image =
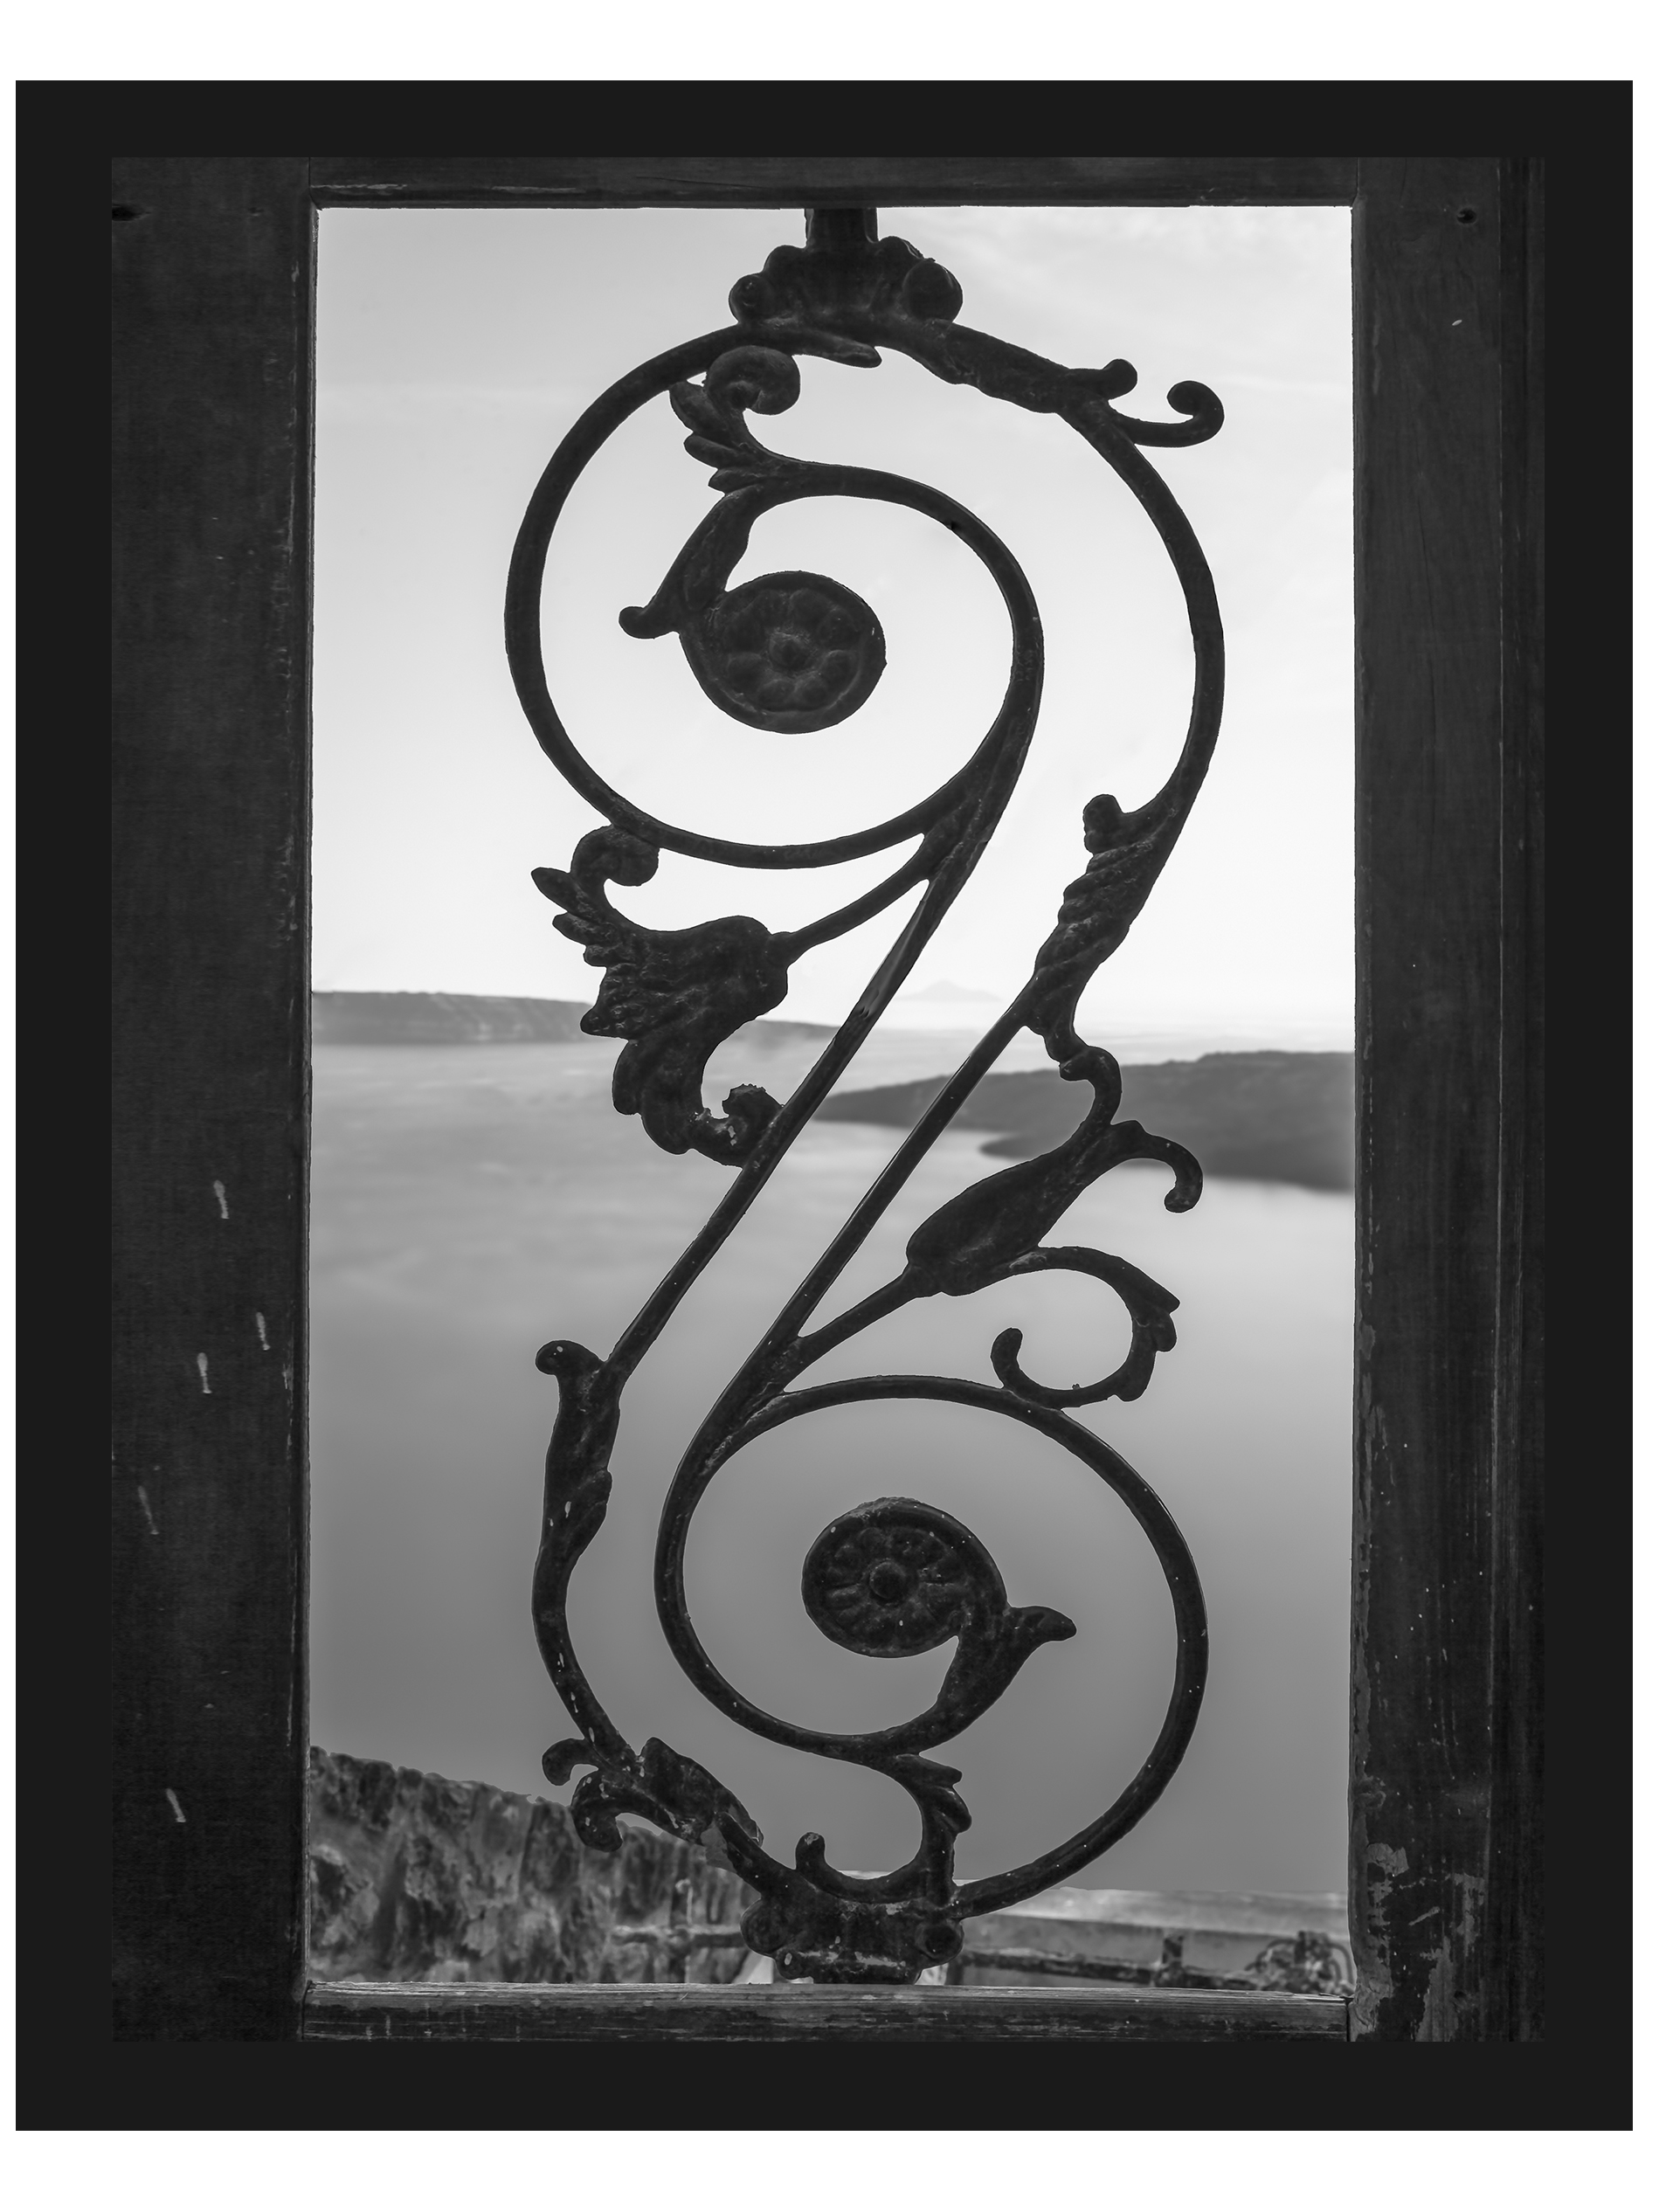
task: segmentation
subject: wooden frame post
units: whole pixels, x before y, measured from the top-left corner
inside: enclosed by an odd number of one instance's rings
[[[114,906],[116,1412],[114,1439],[115,2026],[121,2038],[291,2037],[299,2026],[305,1865],[305,1346],[308,1073],[309,613],[315,218],[303,158],[122,162],[114,177],[115,269]]]
[[[1358,1985],[1355,2033],[1386,2039],[1532,2038],[1542,2032],[1541,179],[1537,164],[1495,160],[1378,161],[1363,163],[1355,232],[1356,592],[1358,677],[1357,1394],[1351,1914]]]

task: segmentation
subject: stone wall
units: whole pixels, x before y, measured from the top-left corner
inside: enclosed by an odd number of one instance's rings
[[[754,1893],[696,1848],[626,1821],[622,1849],[609,1855],[583,1845],[561,1805],[312,1748],[309,1777],[309,1974],[316,1981],[368,1980],[598,1982],[731,1980],[748,1957],[736,1925]]]
[[[611,1855],[584,1846],[561,1805],[314,1748],[310,1755],[309,1969],[312,1980],[595,1983],[772,1980],[771,1962],[749,1954],[737,1925],[755,1893],[702,1851],[625,1818],[623,1847]],[[1058,1888],[997,1915],[966,1921],[962,1959],[924,1977],[971,1984],[1052,1986],[1057,1979],[1195,1988],[1258,1988],[1334,1994],[1352,1989],[1353,1968],[1342,1897],[1223,1896]]]

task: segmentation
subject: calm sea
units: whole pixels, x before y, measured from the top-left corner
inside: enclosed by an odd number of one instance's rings
[[[556,1334],[605,1350],[718,1198],[726,1171],[659,1152],[607,1099],[613,1045],[317,1048],[312,1245],[312,1740],[336,1750],[545,1795],[539,1753],[570,1728],[540,1668],[527,1614],[543,1456],[557,1390],[532,1367],[536,1345]],[[1137,1830],[1075,1881],[1148,1890],[1329,1891],[1344,1889],[1352,1201],[1282,1185],[1213,1179],[1192,1214],[1165,1213],[1162,1172],[1126,1166],[1085,1196],[1049,1238],[1118,1252],[1178,1294],[1177,1341],[1141,1401],[1082,1411],[1169,1503],[1196,1557],[1211,1613],[1212,1683],[1192,1750],[1165,1797]],[[1066,1454],[986,1415],[925,1403],[835,1410],[750,1448],[717,1480],[695,1522],[688,1566],[693,1613],[715,1662],[761,1705],[815,1726],[860,1730],[900,1720],[930,1703],[950,1649],[902,1661],[865,1659],[826,1643],[801,1608],[799,1562],[826,1522],[866,1498],[902,1492],[935,1502],[970,1524],[992,1550],[1015,1603],[1055,1605],[1079,1624],[1075,1640],[1040,1649],[996,1708],[946,1751],[974,1816],[957,1863],[969,1878],[1035,1856],[1087,1823],[1131,1778],[1154,1739],[1168,1691],[1174,1640],[1161,1574],[1117,1501]],[[610,1518],[575,1574],[570,1617],[591,1681],[633,1742],[655,1733],[715,1770],[745,1801],[780,1858],[812,1828],[843,1867],[889,1866],[915,1847],[909,1799],[868,1773],[758,1742],[712,1712],[681,1675],[659,1631],[648,1586],[656,1520],[679,1452],[711,1400],[893,1150],[898,1131],[841,1123],[808,1130],[649,1356],[626,1399]],[[1004,1325],[1021,1325],[1028,1372],[1059,1383],[1116,1365],[1128,1330],[1103,1287],[1056,1275],[911,1307],[832,1356],[822,1375],[897,1369],[991,1378],[989,1344]],[[885,1281],[919,1220],[989,1168],[967,1132],[937,1144],[819,1317]],[[861,1056],[856,1087],[948,1071],[968,1040],[895,1034]],[[799,1047],[722,1052],[708,1086],[757,1079],[782,1096],[807,1062]]]

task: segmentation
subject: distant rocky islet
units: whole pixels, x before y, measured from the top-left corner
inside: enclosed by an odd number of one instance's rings
[[[1121,1119],[1133,1119],[1191,1149],[1209,1175],[1284,1182],[1329,1192],[1353,1188],[1354,1063],[1352,1053],[1269,1051],[1208,1053],[1192,1060],[1124,1065]],[[582,1003],[533,998],[431,992],[328,992],[313,996],[313,1038],[316,1045],[487,1045],[584,1042]],[[1091,1089],[1045,1070],[987,1075],[953,1119],[956,1130],[988,1132],[985,1154],[1011,1158],[1032,1157],[1065,1140],[1094,1102]],[[834,1094],[818,1110],[817,1120],[910,1128],[946,1078],[944,1071],[920,1080]],[[763,1019],[736,1033],[766,1047],[826,1040],[835,1033],[826,1025]]]
[[[1123,1065],[1120,1120],[1140,1120],[1150,1130],[1185,1145],[1211,1176],[1287,1182],[1321,1191],[1353,1188],[1353,1058],[1351,1054],[1262,1051],[1206,1054],[1195,1060]],[[1021,1159],[1050,1150],[1068,1137],[1095,1102],[1091,1087],[1045,1071],[988,1075],[954,1117],[953,1128],[997,1132],[982,1149],[989,1156]],[[819,1110],[819,1120],[871,1122],[910,1128],[937,1091],[942,1077],[833,1096]]]

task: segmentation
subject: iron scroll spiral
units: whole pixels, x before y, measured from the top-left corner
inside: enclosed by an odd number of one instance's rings
[[[621,1039],[612,1100],[667,1151],[696,1150],[735,1172],[708,1220],[605,1358],[569,1338],[543,1345],[536,1364],[559,1381],[532,1599],[538,1649],[580,1734],[550,1746],[543,1766],[556,1785],[585,1766],[570,1808],[584,1841],[615,1849],[622,1812],[719,1848],[759,1894],[743,1932],[785,1977],[905,1982],[960,1950],[962,1919],[1013,1904],[1084,1866],[1139,1821],[1169,1781],[1196,1725],[1207,1662],[1204,1602],[1192,1557],[1167,1510],[1140,1476],[1068,1408],[1140,1394],[1174,1337],[1175,1297],[1121,1256],[1042,1241],[1082,1190],[1126,1158],[1158,1159],[1172,1170],[1171,1211],[1197,1203],[1202,1171],[1185,1148],[1117,1117],[1122,1081],[1115,1058],[1076,1033],[1079,994],[1138,916],[1195,800],[1217,738],[1222,696],[1221,628],[1207,566],[1183,514],[1140,448],[1201,442],[1221,426],[1220,404],[1201,385],[1172,388],[1179,423],[1139,422],[1113,405],[1137,381],[1125,363],[1070,370],[955,323],[962,294],[950,273],[857,211],[814,213],[805,248],[780,247],[730,295],[735,322],[644,363],[591,405],[555,453],[530,501],[515,550],[507,597],[507,652],[520,699],[542,749],[607,824],[580,840],[569,868],[533,872],[603,980],[584,1029]],[[564,1607],[570,1573],[605,1517],[622,1390],[688,1289],[730,1234],[898,989],[983,852],[1018,778],[1034,729],[1043,676],[1040,620],[1020,565],[985,524],[944,494],[902,476],[791,458],[759,442],[747,418],[785,413],[799,395],[799,355],[874,368],[883,348],[902,351],[943,379],[1068,423],[1133,493],[1166,545],[1185,594],[1196,655],[1192,708],[1179,761],[1160,791],[1132,812],[1103,793],[1084,809],[1085,868],[1067,889],[1029,979],[927,1109],[711,1409],[680,1462],[662,1510],[654,1572],[659,1616],[678,1662],[710,1703],[759,1737],[879,1771],[910,1794],[923,1826],[915,1856],[887,1876],[857,1878],[828,1865],[821,1836],[801,1837],[791,1866],[771,1856],[748,1812],[713,1774],[655,1738],[632,1746],[608,1716],[574,1652]],[[690,1520],[719,1472],[757,1437],[830,1407],[916,1397],[1003,1416],[1061,1448],[1122,1499],[1151,1544],[1168,1586],[1178,1636],[1175,1678],[1158,1737],[1128,1787],[1079,1833],[1021,1868],[964,1884],[953,1876],[954,1840],[970,1823],[957,1770],[930,1756],[990,1707],[1034,1651],[1075,1632],[1052,1607],[1012,1604],[994,1562],[971,1529],[916,1499],[879,1497],[839,1517],[808,1548],[801,1587],[807,1614],[832,1641],[877,1656],[956,1645],[933,1704],[907,1723],[858,1736],[803,1728],[755,1704],[715,1668],[688,1615],[683,1565]],[[1011,618],[1011,669],[999,711],[969,758],[927,798],[887,820],[835,839],[765,847],[663,822],[607,785],[576,748],[553,703],[543,664],[539,608],[548,545],[574,482],[617,427],[665,392],[718,497],[649,600],[620,614],[631,636],[675,636],[703,693],[745,726],[791,737],[833,727],[860,708],[881,678],[886,648],[878,614],[834,578],[792,570],[730,585],[757,522],[788,502],[830,495],[895,501],[950,528],[987,566]],[[1098,1383],[1059,1389],[1027,1374],[1014,1329],[990,1347],[996,1383],[897,1374],[797,1386],[824,1353],[917,1297],[957,1296],[1054,1268],[1089,1275],[1122,1298],[1132,1324],[1128,1356]],[[811,1318],[926,1151],[1020,1027],[1040,1035],[1061,1076],[1092,1092],[1090,1109],[1065,1143],[973,1184],[920,1225],[893,1280],[816,1329]],[[922,896],[833,1040],[787,1101],[740,1083],[715,1114],[702,1100],[703,1073],[715,1047],[785,998],[792,961],[922,885]],[[612,905],[606,886],[648,881],[663,850],[744,868],[813,868],[888,850],[914,838],[917,847],[872,891],[795,932],[732,915],[674,931],[647,930]]]

